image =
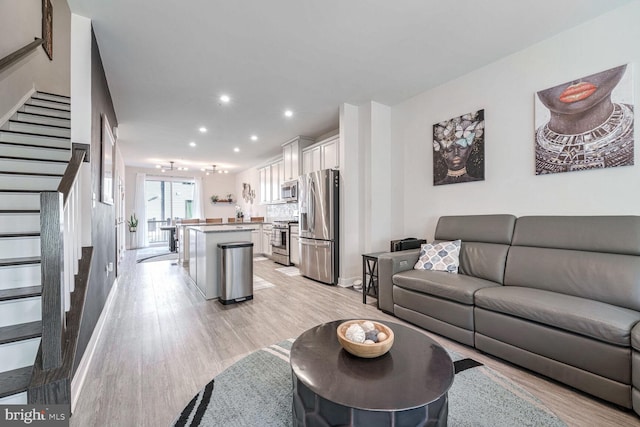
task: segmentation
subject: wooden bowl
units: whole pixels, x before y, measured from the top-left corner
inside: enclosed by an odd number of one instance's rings
[[[383,341],[371,344],[358,343],[348,340],[345,335],[347,330],[352,324],[356,323],[360,324],[367,319],[363,319],[361,320],[352,320],[341,323],[337,329],[337,338],[342,347],[348,352],[356,356],[364,358],[373,358],[381,356],[388,352],[392,346],[394,341],[394,335],[393,330],[381,323],[376,321],[370,320],[380,332],[387,334],[387,338]]]

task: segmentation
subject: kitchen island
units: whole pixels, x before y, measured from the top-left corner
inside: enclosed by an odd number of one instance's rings
[[[221,291],[220,281],[218,276],[220,267],[218,243],[245,242],[252,242],[252,225],[219,225],[190,225],[185,228],[184,234],[189,236],[188,241],[189,246],[183,249],[189,255],[188,274],[206,299],[212,299],[220,297]]]
[[[253,231],[252,238],[248,240],[254,242],[254,255],[265,253],[264,248],[262,234],[264,229],[268,228],[270,233],[270,224],[262,221],[251,221],[239,223],[207,223],[203,221],[198,223],[180,223],[176,224],[176,237],[179,242],[178,247],[178,263],[187,269],[189,268],[190,255],[189,251],[190,243],[190,236],[187,227],[202,226],[213,227],[217,227],[225,230],[233,228],[249,228]]]

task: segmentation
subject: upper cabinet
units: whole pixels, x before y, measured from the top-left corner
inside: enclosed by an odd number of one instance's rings
[[[258,169],[260,185],[260,203],[276,203],[280,201],[280,190],[281,184],[285,182],[284,175],[284,166],[283,159],[280,159],[273,161],[269,164]]]
[[[306,137],[299,136],[281,145],[283,148],[283,176],[285,182],[297,179],[302,174],[301,155],[302,151],[314,143],[314,140]]]
[[[303,150],[302,156],[303,160],[303,173],[309,173],[315,171],[326,169],[339,169],[340,165],[339,156],[339,135],[335,135],[310,146]]]
[[[271,202],[272,198],[271,197],[271,189],[272,191],[271,182],[271,169],[270,164],[269,166],[263,167],[258,170],[259,174],[260,190],[260,203],[266,203]]]

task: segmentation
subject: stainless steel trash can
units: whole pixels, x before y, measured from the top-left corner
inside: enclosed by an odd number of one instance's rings
[[[219,249],[219,280],[221,288],[220,302],[224,305],[253,299],[253,242],[231,242],[229,243],[220,243],[217,245]]]

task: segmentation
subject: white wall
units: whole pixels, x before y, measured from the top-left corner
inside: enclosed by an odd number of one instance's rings
[[[220,174],[216,173],[208,176],[203,176],[203,184],[204,206],[203,204],[205,218],[222,218],[224,222],[230,217],[235,217],[235,203],[240,195],[236,190],[236,174]],[[214,194],[219,196],[220,199],[227,199],[228,194],[232,194],[233,203],[223,203],[219,202],[214,205],[209,198]]]
[[[259,201],[260,199],[260,190],[258,169],[255,167],[246,170],[237,174],[236,173],[235,189],[235,193],[237,197],[237,203],[241,208],[244,214],[244,218],[247,219],[258,216],[267,217],[267,212],[266,205],[261,205]],[[255,196],[253,203],[245,201],[242,196],[243,188],[243,183],[248,183],[255,192]]]
[[[392,142],[396,156],[391,162],[400,176],[392,175],[392,188],[403,188],[404,231],[406,235],[432,237],[437,218],[442,215],[458,214],[509,213],[519,216],[532,214],[561,215],[640,214],[640,178],[637,105],[640,101],[640,43],[640,27],[637,23],[640,12],[640,2],[635,2],[582,25],[417,96],[392,108]],[[634,92],[636,107],[635,166],[537,176],[534,167],[534,95],[536,91],[626,63],[633,64]],[[485,181],[433,187],[432,170],[432,125],[437,122],[483,108],[485,109]]]

